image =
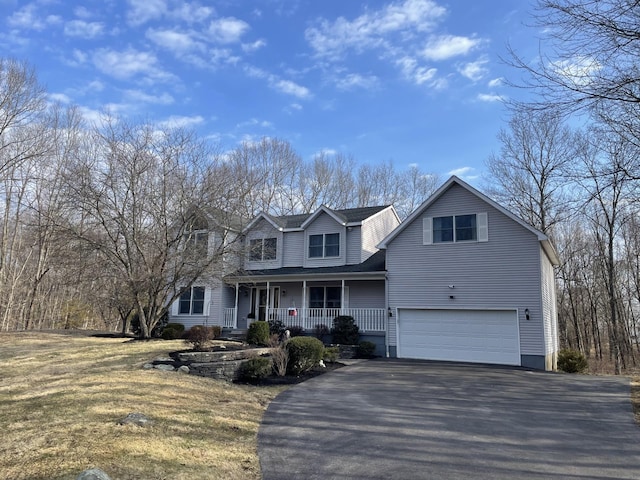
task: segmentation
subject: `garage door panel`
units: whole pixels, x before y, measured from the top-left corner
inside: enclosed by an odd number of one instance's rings
[[[520,365],[519,336],[516,311],[452,310],[400,310],[398,314],[398,356],[405,358],[414,358],[453,361],[461,361]]]

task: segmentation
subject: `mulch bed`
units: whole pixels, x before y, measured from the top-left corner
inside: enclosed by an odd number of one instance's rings
[[[313,369],[298,376],[287,375],[285,376],[277,376],[273,375],[252,383],[240,381],[235,383],[248,384],[260,386],[266,386],[289,385],[298,384],[315,377],[332,371],[344,367],[344,364],[337,362],[327,362],[325,368],[318,366],[313,368]]]

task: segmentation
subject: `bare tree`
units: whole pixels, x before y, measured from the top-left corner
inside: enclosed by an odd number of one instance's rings
[[[142,337],[147,338],[166,313],[168,306],[199,278],[216,278],[215,269],[229,245],[228,229],[222,228],[209,241],[198,235],[201,230],[208,228],[206,215],[197,207],[203,196],[205,169],[209,156],[207,147],[190,132],[179,130],[159,130],[148,124],[133,124],[110,118],[91,137],[91,149],[66,168],[67,209],[59,227],[68,240],[73,243],[80,258],[94,258],[103,268],[94,274],[108,276],[122,297],[119,303],[124,306],[133,305],[139,317]],[[220,219],[221,225],[227,225],[226,219]]]
[[[490,175],[488,191],[501,202],[533,226],[550,235],[554,226],[569,213],[569,200],[566,190],[569,184],[568,169],[575,161],[577,156],[576,147],[579,143],[577,135],[564,125],[560,116],[550,111],[537,112],[529,109],[524,109],[515,113],[509,123],[509,128],[499,130],[498,139],[501,144],[500,154],[492,154],[486,163]]]

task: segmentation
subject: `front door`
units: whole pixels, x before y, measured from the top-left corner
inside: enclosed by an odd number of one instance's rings
[[[280,292],[280,287],[272,287],[270,291],[269,295],[267,295],[267,288],[259,288],[257,298],[258,305],[257,306],[258,316],[258,320],[262,321],[267,320],[267,305],[271,309],[275,308],[279,308]]]

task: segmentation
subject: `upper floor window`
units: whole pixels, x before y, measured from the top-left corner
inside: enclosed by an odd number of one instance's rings
[[[186,229],[185,238],[186,250],[190,252],[207,253],[209,235],[208,230],[208,226],[205,220],[199,217],[195,217],[191,223]]]
[[[277,238],[263,238],[259,239],[251,239],[250,241],[249,260],[254,261],[259,261],[272,260],[276,259],[277,247]]]
[[[470,242],[476,241],[481,242],[488,242],[487,216],[486,213],[436,217],[425,217],[423,220],[423,244],[441,243]]]
[[[194,286],[181,294],[179,301],[179,314],[194,315],[202,315],[204,311],[205,287]]]
[[[338,257],[340,254],[340,233],[334,233],[330,234],[309,235],[309,258]]]

